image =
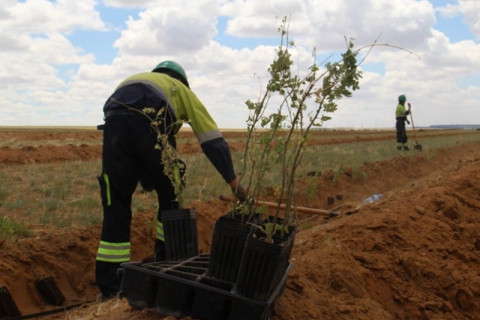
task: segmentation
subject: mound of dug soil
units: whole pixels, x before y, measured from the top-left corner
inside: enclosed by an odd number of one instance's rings
[[[284,293],[278,300],[274,320],[320,319],[371,320],[444,319],[448,320],[480,319],[480,142],[440,150],[434,159],[426,159],[422,153],[408,158],[400,156],[390,161],[367,165],[363,168],[365,179],[359,181],[352,178],[347,171],[334,185],[327,174],[319,177],[318,198],[299,204],[307,206],[327,207],[326,198],[341,195],[330,207],[342,204],[340,217],[326,219],[319,217],[303,216],[291,258],[293,264]],[[94,260],[100,229],[44,230],[38,229],[35,237],[18,241],[1,243],[1,267],[0,284],[7,286],[23,315],[51,310],[52,306],[46,306],[33,286],[34,274],[52,275],[65,296],[68,306],[90,301],[78,307],[42,317],[48,319],[176,319],[171,317],[163,318],[153,310],[134,310],[125,299],[115,299],[101,303],[93,302],[97,293],[94,281]],[[201,252],[208,252],[214,221],[228,209],[228,205],[218,200],[199,202],[194,205],[198,215],[199,243]],[[139,260],[149,255],[153,247],[153,235],[147,225],[153,218],[152,212],[138,212],[134,217],[132,233],[133,259]],[[382,193],[383,197],[374,203],[363,205],[361,200],[375,193]]]
[[[410,181],[384,194],[382,200],[361,208],[357,213],[330,221],[303,231],[298,235],[293,260],[295,265],[279,310],[278,319],[456,319],[480,319],[480,210],[480,159],[478,153],[442,169]]]

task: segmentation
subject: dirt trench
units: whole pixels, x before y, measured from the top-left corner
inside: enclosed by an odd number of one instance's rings
[[[434,159],[427,159],[422,152],[413,157],[400,156],[388,161],[368,164],[363,167],[364,180],[355,179],[347,169],[335,184],[328,173],[318,177],[317,197],[301,199],[300,205],[323,208],[332,208],[342,204],[340,217],[328,219],[303,214],[291,258],[293,266],[284,292],[276,304],[274,320],[313,319],[377,320],[394,319],[480,319],[480,201],[480,143],[470,143],[438,150]],[[94,280],[94,261],[100,231],[100,227],[59,230],[38,226],[34,236],[13,242],[1,241],[0,285],[8,288],[22,315],[48,311],[55,308],[45,304],[34,285],[35,272],[53,277],[66,299],[67,306],[82,304],[77,307],[41,317],[41,319],[159,319],[160,315],[154,310],[134,310],[125,299],[116,299],[100,303],[94,302],[97,292]],[[196,202],[194,206],[198,214],[199,249],[208,253],[214,221],[229,209],[229,205],[216,199],[206,202]],[[153,216],[153,212],[136,212],[132,227],[132,260],[140,260],[152,253],[154,235],[148,225]],[[374,193],[382,193],[382,199],[367,205],[362,205],[362,200]],[[328,204],[328,198],[335,198],[334,203]],[[357,208],[353,215],[344,213]]]

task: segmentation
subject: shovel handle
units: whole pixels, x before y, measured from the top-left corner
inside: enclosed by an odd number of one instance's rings
[[[325,216],[334,217],[339,216],[339,213],[334,211],[322,209],[305,207],[298,206],[294,206],[296,207],[293,207],[296,211],[309,214],[321,215]],[[281,209],[285,209],[287,205],[283,204],[278,205],[277,203],[273,202],[258,200],[254,200],[254,203],[258,205],[264,205],[268,207],[275,208],[278,206]],[[223,195],[222,194],[219,198],[223,201],[235,201],[234,199]]]

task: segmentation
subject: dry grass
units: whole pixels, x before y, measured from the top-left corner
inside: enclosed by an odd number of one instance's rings
[[[67,227],[83,225],[96,225],[101,222],[102,214],[97,177],[101,170],[101,160],[95,160],[40,164],[14,165],[0,165],[0,214],[4,226],[0,230],[0,237],[7,238],[13,235],[24,236],[33,225],[50,225],[56,227]],[[339,173],[346,167],[353,168],[353,173],[365,163],[386,160],[399,155],[395,147],[395,141],[390,139],[382,139],[382,137],[394,137],[393,131],[345,131],[314,132],[315,139],[334,140],[351,139],[349,143],[313,145],[307,150],[298,174],[305,175],[309,172],[322,172],[329,169]],[[195,200],[209,200],[229,191],[228,186],[202,153],[184,155],[188,170],[187,185],[184,198],[186,207]],[[427,159],[434,158],[438,148],[446,146],[480,140],[480,132],[475,130],[448,130],[444,131],[422,131],[416,135],[423,147],[423,152]],[[138,189],[133,197],[133,212],[156,210],[157,202],[155,193],[143,193]],[[226,132],[229,141],[243,141],[243,131],[230,130]],[[22,128],[18,129],[36,132],[40,130],[94,130],[90,128],[57,128]],[[21,145],[40,143],[55,145],[69,144],[73,141],[63,140],[37,142],[24,140]],[[266,178],[268,184],[274,186],[278,181],[277,169],[272,168],[272,174]],[[241,166],[240,159],[243,151],[231,152],[238,170]],[[191,133],[187,132],[187,138],[179,139],[179,143],[191,140]],[[405,156],[416,155],[418,151],[413,150],[408,153],[400,153]],[[90,140],[76,143],[101,143],[101,140]],[[361,141],[361,138],[372,137],[372,140]]]

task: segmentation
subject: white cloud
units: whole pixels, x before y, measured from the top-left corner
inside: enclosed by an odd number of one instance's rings
[[[65,125],[95,125],[101,122],[103,103],[122,79],[133,73],[151,70],[160,60],[171,59],[180,62],[186,69],[192,88],[210,111],[220,127],[244,127],[247,113],[244,103],[247,99],[257,100],[268,80],[267,69],[274,56],[275,48],[267,45],[245,48],[231,48],[215,40],[219,32],[217,22],[220,17],[228,18],[226,31],[231,38],[280,38],[277,30],[282,16],[290,16],[289,34],[298,47],[293,58],[302,71],[311,63],[313,47],[324,56],[345,49],[345,36],[354,38],[357,46],[370,44],[381,34],[379,41],[410,50],[416,54],[390,47],[375,47],[362,66],[365,71],[359,90],[350,98],[341,101],[333,119],[325,126],[394,127],[393,114],[398,94],[405,93],[413,105],[416,126],[443,123],[476,123],[480,117],[480,90],[478,82],[473,81],[480,71],[480,45],[472,39],[454,43],[435,28],[435,10],[441,10],[444,15],[461,15],[478,36],[479,1],[459,0],[459,5],[434,8],[430,0],[364,0],[360,1],[340,0],[324,2],[303,0],[259,1],[255,0],[202,0],[193,2],[184,0],[136,1],[134,6],[141,10],[138,16],[129,18],[114,46],[119,51],[111,64],[97,65],[94,56],[71,43],[66,35],[81,29],[104,31],[106,27],[97,10],[98,1],[0,0],[0,82],[0,101],[3,113],[0,124]],[[103,0],[105,7],[131,8],[133,2],[124,0]],[[382,67],[376,72],[375,65]]]
[[[44,0],[27,0],[24,2],[8,1],[7,6],[3,10],[11,19],[2,19],[0,25],[4,31],[9,31],[13,33],[40,33],[61,32],[68,33],[78,28],[100,30],[105,30],[105,26],[101,20],[99,14],[95,9],[96,1],[92,0],[73,1],[67,0],[59,0],[56,2],[52,2]]]
[[[65,120],[70,116],[58,117],[61,113],[67,114],[71,106],[78,103],[64,94],[69,90],[69,79],[60,76],[58,66],[79,65],[90,63],[94,60],[94,55],[84,54],[82,49],[74,47],[65,35],[77,29],[87,29],[106,30],[95,7],[96,2],[91,0],[79,1],[70,1],[62,0],[53,3],[49,1],[37,0],[28,0],[24,2],[10,1],[2,1],[0,27],[0,42],[2,49],[0,53],[0,78],[2,83],[1,96],[8,97],[1,107],[5,109],[3,121],[7,124],[34,124],[39,123],[46,124],[49,120],[53,123]],[[87,94],[78,101],[85,100]],[[58,107],[58,112],[52,112]],[[76,121],[83,121],[79,117]]]
[[[461,13],[464,15],[465,21],[471,28],[472,32],[476,34],[478,38],[480,35],[480,1],[464,0],[459,0],[459,5]]]
[[[280,20],[285,16],[293,16],[296,22],[304,16],[304,10],[301,9],[304,5],[304,1],[290,1],[286,0],[278,1],[263,1],[241,0],[227,2],[221,9],[221,14],[231,18],[228,22],[226,33],[238,37],[276,37],[277,33],[276,31]]]
[[[54,88],[64,85],[64,81],[58,77],[55,66],[62,65],[87,63],[95,58],[91,55],[84,55],[81,48],[75,48],[70,41],[66,38],[65,34],[79,28],[95,28],[103,31],[103,24],[94,8],[95,2],[90,0],[75,2],[62,0],[57,3],[41,0],[28,0],[22,3],[14,1],[4,1],[0,14],[8,18],[0,20],[0,42],[2,49],[0,56],[2,63],[0,70],[0,78],[11,80],[4,84],[8,86],[19,85],[29,86],[34,90],[38,85],[38,88]]]
[[[430,33],[430,29],[434,23],[434,11],[432,6],[428,1],[400,0],[385,1],[381,0],[347,1],[330,1],[321,3],[307,0],[297,1],[271,1],[237,0],[224,6],[221,13],[230,17],[227,32],[232,35],[239,37],[273,37],[277,36],[276,28],[278,27],[280,19],[286,16],[290,19],[289,32],[306,45],[325,51],[342,49],[344,45],[344,37],[357,39],[359,43],[371,43],[382,33],[381,41],[394,42],[398,45],[407,45],[411,48],[418,47]],[[272,20],[274,16],[278,17],[277,21]]]
[[[266,81],[266,70],[274,52],[273,48],[261,46],[251,50],[247,49],[237,50],[224,47],[212,41],[209,46],[204,48],[197,57],[213,57],[209,58],[199,58],[195,67],[188,70],[188,76],[193,79],[190,84],[193,89],[212,114],[220,127],[244,127],[248,114],[245,101],[249,99],[256,100],[261,93]]]
[[[127,29],[123,31],[121,37],[115,42],[114,46],[119,49],[120,55],[154,55],[191,54],[208,44],[209,40],[216,34],[216,20],[218,8],[215,1],[199,1],[192,2],[187,6],[181,6],[177,3],[168,4],[164,3],[151,5],[145,11],[141,12],[137,20],[130,17],[127,23]]]
[[[458,4],[447,4],[446,6],[437,8],[440,13],[446,17],[454,17],[459,15],[463,15],[464,21],[469,26],[473,33],[480,37],[480,1],[474,0],[458,0]]]
[[[129,0],[103,0],[102,2],[107,6],[121,8],[130,8],[145,7],[150,4],[153,4],[159,1],[153,0],[137,0],[133,1]],[[164,2],[166,1],[161,1]]]

